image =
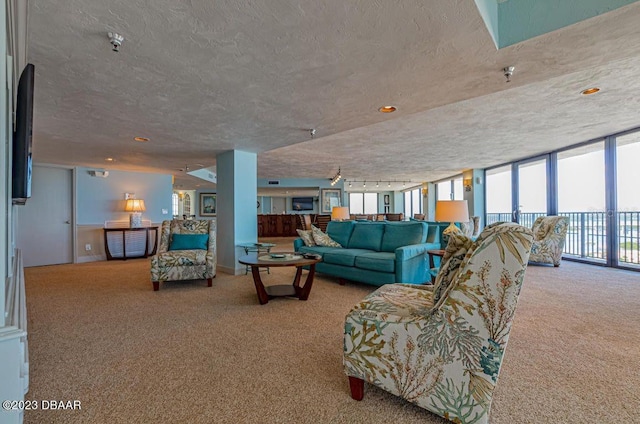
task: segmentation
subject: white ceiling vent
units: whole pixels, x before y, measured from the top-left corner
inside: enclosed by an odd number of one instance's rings
[[[90,176],[95,177],[107,178],[109,174],[109,171],[103,170],[89,170],[88,173]]]

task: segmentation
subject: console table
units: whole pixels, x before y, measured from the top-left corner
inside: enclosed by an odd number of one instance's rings
[[[145,258],[149,256],[155,255],[157,247],[158,237],[158,226],[150,226],[148,227],[126,228],[104,228],[104,237],[105,249],[107,260],[119,259],[124,260],[131,258]],[[144,239],[144,251],[141,255],[137,249],[136,255],[132,256],[127,254],[127,244],[131,253],[132,249],[132,243],[137,241],[139,246],[141,239]],[[112,254],[112,248],[120,247],[121,242],[122,256]],[[150,248],[150,231],[154,231],[154,235],[151,252],[149,252]],[[121,237],[109,237],[109,233],[117,233],[121,233]]]

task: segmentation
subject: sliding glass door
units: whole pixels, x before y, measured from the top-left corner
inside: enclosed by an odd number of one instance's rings
[[[547,215],[549,209],[548,200],[549,196],[548,189],[548,159],[546,156],[517,162],[509,165],[487,170],[485,175],[486,183],[486,196],[487,224],[500,221],[510,221],[519,223],[524,226],[531,228],[535,220],[539,216]]]
[[[517,196],[517,202],[514,206],[514,221],[526,227],[531,228],[534,222],[537,217],[547,215],[548,206],[547,201],[548,196],[547,167],[547,158],[523,161],[516,164],[518,185]]]
[[[506,221],[508,222],[513,220],[512,210],[512,166],[509,165],[501,167],[487,170],[485,175],[486,185],[486,223],[489,224],[500,221]]]
[[[557,156],[558,182],[558,214],[569,217],[569,227],[564,249],[565,255],[572,257],[595,262],[605,262],[607,258],[607,226],[605,180],[605,143],[602,141],[559,152]]]

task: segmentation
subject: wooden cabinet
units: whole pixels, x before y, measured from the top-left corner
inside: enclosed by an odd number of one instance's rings
[[[258,237],[284,237],[297,236],[298,220],[297,215],[293,214],[289,215],[279,214],[271,214],[269,215],[257,215],[258,225]]]

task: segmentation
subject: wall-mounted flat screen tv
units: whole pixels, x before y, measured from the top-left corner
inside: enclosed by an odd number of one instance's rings
[[[293,197],[292,200],[292,210],[297,211],[304,211],[313,210],[313,197]]]
[[[27,64],[21,75],[18,86],[16,108],[16,123],[13,138],[12,173],[12,204],[24,205],[27,199],[31,197],[32,155],[33,108],[34,84],[34,64]]]

